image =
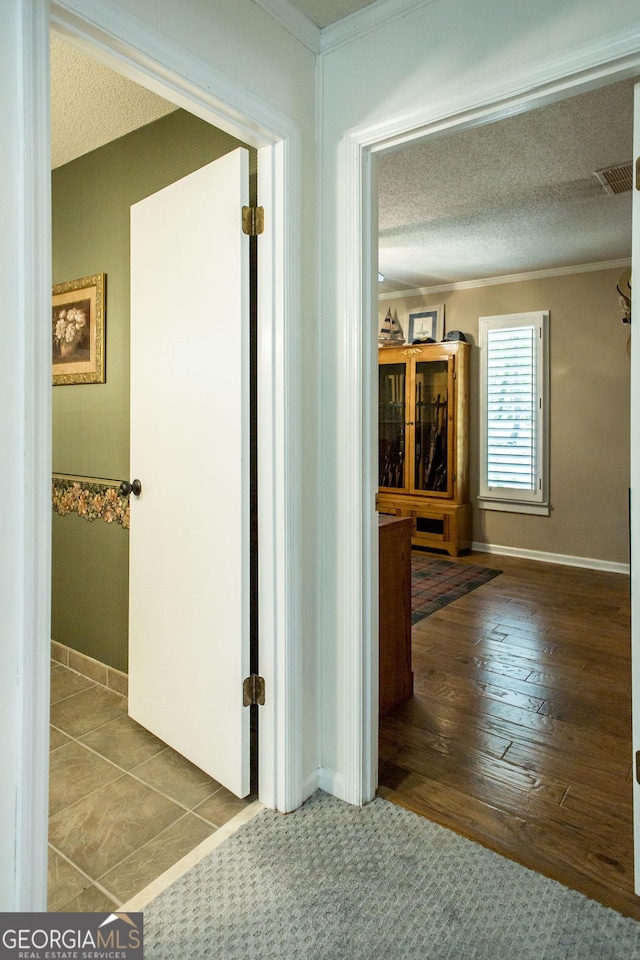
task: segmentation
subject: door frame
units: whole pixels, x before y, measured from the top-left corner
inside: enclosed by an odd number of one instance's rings
[[[377,319],[377,263],[378,251],[376,155],[403,145],[472,128],[628,78],[640,77],[640,33],[622,31],[576,50],[571,58],[554,56],[542,64],[526,64],[492,82],[466,90],[446,101],[426,101],[420,110],[350,130],[344,137],[342,174],[346,201],[339,215],[338,233],[350,239],[344,246],[346,259],[338,297],[350,319],[351,335],[335,357],[337,389],[351,412],[345,420],[338,460],[341,465],[341,488],[356,509],[338,532],[337,554],[343,558],[345,579],[343,621],[345,651],[343,689],[339,710],[345,745],[343,799],[359,805],[374,799],[377,786],[378,748],[378,654],[377,647],[378,601],[377,520],[375,505],[377,486],[377,453],[373,441],[377,434],[377,345],[373,333]],[[632,644],[640,644],[640,537],[632,541],[632,594],[634,598]],[[640,437],[640,406],[632,406],[631,435]],[[632,464],[631,489],[640,488],[640,459]],[[639,354],[632,355],[632,383],[640,380]],[[635,703],[634,715],[640,714],[640,703]]]
[[[632,490],[636,505],[640,494],[640,453],[637,443],[633,444],[634,428],[640,428],[640,339],[637,334],[631,337],[631,412],[630,489],[629,509],[630,515],[631,593],[632,719],[633,823],[634,863],[634,883],[636,895],[640,896],[640,791],[638,755],[634,752],[640,745],[640,573],[639,569],[640,519],[640,509],[632,509]],[[640,177],[640,170],[636,168],[636,189],[634,195],[632,217],[632,272],[640,276]],[[636,83],[634,91],[634,122],[633,141],[636,160],[640,155],[640,83]],[[636,324],[640,311],[636,311]]]
[[[261,712],[259,739],[260,799],[266,806],[288,812],[302,803],[302,658],[299,630],[299,476],[298,411],[300,407],[298,368],[299,336],[296,322],[299,294],[301,160],[299,129],[290,119],[170,41],[146,29],[122,10],[117,13],[86,0],[80,13],[74,0],[53,0],[49,3],[15,0],[1,14],[16,57],[6,59],[23,81],[18,96],[17,122],[26,144],[18,189],[23,228],[16,255],[26,318],[24,369],[16,373],[24,411],[14,455],[24,464],[23,509],[9,532],[16,543],[26,542],[24,617],[7,653],[7,673],[16,679],[5,707],[8,718],[19,721],[8,725],[12,753],[0,799],[17,836],[0,874],[0,897],[6,910],[41,910],[46,908],[49,683],[50,497],[51,400],[50,339],[45,330],[50,309],[51,272],[49,128],[49,34],[51,30],[129,78],[257,148],[260,203],[265,209],[265,231],[258,245],[258,489],[260,505],[259,592],[260,670],[267,683],[267,701]]]

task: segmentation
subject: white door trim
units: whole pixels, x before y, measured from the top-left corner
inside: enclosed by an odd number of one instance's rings
[[[638,545],[640,541],[640,453],[638,441],[633,442],[634,430],[640,423],[640,339],[637,334],[631,337],[631,432],[632,440],[630,454],[631,492],[631,528],[630,535],[632,548],[631,569],[632,678],[633,774],[634,860],[634,882],[636,895],[640,896],[640,766],[636,752],[640,748],[640,566],[638,560]],[[640,171],[636,168],[633,195],[633,243],[631,268],[635,275],[640,275],[640,177]],[[634,94],[634,130],[633,139],[634,147],[633,160],[637,159],[640,154],[640,84],[636,84]],[[636,324],[640,312],[636,307]]]
[[[50,0],[51,27],[59,35],[118,72],[256,148],[265,147],[295,135],[297,129],[290,119],[215,68],[153,30],[121,8],[104,7],[100,0]]]
[[[296,313],[299,286],[296,236],[301,178],[298,130],[292,121],[166,39],[141,29],[140,23],[119,10],[117,17],[95,0],[52,0],[50,5],[29,0],[11,0],[12,8],[6,14],[18,28],[7,34],[24,64],[22,116],[25,143],[34,147],[26,153],[20,192],[24,230],[17,237],[19,266],[13,276],[29,301],[22,312],[31,325],[26,327],[24,368],[15,375],[23,396],[20,448],[25,449],[23,485],[12,479],[24,493],[23,514],[15,524],[15,543],[25,543],[24,624],[15,639],[14,661],[18,695],[5,707],[21,720],[16,734],[13,722],[5,727],[15,738],[15,781],[7,774],[1,798],[16,823],[17,844],[0,877],[3,910],[46,910],[46,798],[48,786],[47,734],[49,719],[48,688],[49,660],[50,446],[51,442],[50,363],[48,324],[51,282],[48,37],[50,27],[112,67],[258,149],[261,200],[268,227],[259,244],[260,301],[258,310],[260,383],[259,462],[260,534],[260,659],[268,693],[260,724],[260,798],[264,804],[284,811],[294,809],[303,800],[300,684],[301,654],[298,620],[298,440],[296,412],[300,406],[296,377],[299,334],[291,317]]]
[[[258,150],[258,178],[260,201],[265,209],[265,233],[259,243],[258,288],[258,393],[259,601],[260,673],[265,677],[267,692],[265,707],[260,709],[259,736],[259,797],[266,806],[286,812],[296,809],[306,798],[302,757],[303,702],[302,645],[299,603],[301,590],[300,579],[299,532],[301,528],[300,443],[299,412],[301,405],[299,371],[300,337],[293,318],[300,313],[299,261],[292,252],[302,250],[300,235],[300,150],[298,130],[292,130],[269,149]]]
[[[377,486],[377,459],[370,439],[376,436],[377,358],[373,333],[377,316],[377,297],[374,285],[377,260],[377,219],[374,215],[375,154],[405,143],[482,124],[620,80],[640,74],[640,30],[636,27],[589,44],[567,57],[556,57],[532,66],[523,63],[520,69],[483,87],[468,88],[451,99],[426,101],[422,109],[349,131],[344,139],[344,204],[337,232],[348,239],[338,300],[344,304],[350,327],[349,337],[341,340],[336,362],[339,395],[345,398],[343,443],[336,457],[341,466],[341,489],[351,508],[344,513],[351,520],[338,530],[337,555],[343,557],[345,578],[341,624],[345,645],[343,688],[339,724],[344,733],[344,781],[340,796],[355,805],[373,799],[377,785],[378,728],[377,644],[370,641],[376,634],[378,594],[377,569],[377,518],[374,505]],[[632,421],[632,435],[640,435],[640,423]],[[636,567],[640,562],[640,546],[635,541]]]
[[[13,301],[14,338],[0,352],[0,375],[3,399],[0,420],[0,439],[7,480],[0,507],[2,550],[0,554],[0,597],[3,662],[0,678],[0,735],[2,763],[0,786],[0,911],[46,910],[50,627],[51,429],[51,357],[49,321],[51,302],[49,111],[48,71],[49,53],[49,25],[46,4],[12,0],[0,6],[0,61],[2,65],[0,108],[6,137],[0,164],[3,222],[0,264],[0,287],[7,302]]]

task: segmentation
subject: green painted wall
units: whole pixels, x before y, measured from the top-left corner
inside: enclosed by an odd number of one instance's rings
[[[129,213],[132,204],[241,145],[239,141],[180,109],[52,172],[53,284],[106,272],[106,384],[55,386],[53,390],[53,473],[123,480],[129,476]],[[115,524],[89,522],[73,515],[61,517],[54,514],[52,540],[52,638],[118,669],[127,670],[128,572],[128,532]],[[256,151],[250,151],[252,191],[255,195]]]

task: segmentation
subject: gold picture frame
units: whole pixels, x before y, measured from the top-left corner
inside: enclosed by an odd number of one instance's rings
[[[106,274],[102,273],[55,285],[52,292],[52,372],[54,385],[105,383],[105,308]]]

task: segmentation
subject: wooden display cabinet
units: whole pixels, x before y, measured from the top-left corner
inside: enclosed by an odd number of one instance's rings
[[[379,348],[379,486],[378,507],[379,513],[412,518],[412,543],[417,546],[443,550],[454,556],[471,546],[471,505],[469,500],[468,445],[468,394],[470,345],[462,341],[449,341],[434,344],[390,346]]]

